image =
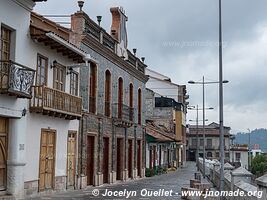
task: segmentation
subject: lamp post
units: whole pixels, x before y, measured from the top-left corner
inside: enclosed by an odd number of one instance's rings
[[[224,169],[223,165],[224,161],[224,134],[223,115],[223,72],[222,67],[223,69],[222,56],[222,5],[221,0],[219,0],[219,112],[220,130],[220,160],[221,164],[220,173],[220,191],[223,191],[224,189]],[[221,199],[223,199],[222,196]]]
[[[247,129],[249,134],[248,143],[248,168],[249,172],[251,168],[251,159],[250,152],[251,138],[251,133],[250,129]]]
[[[203,138],[204,142],[203,153],[203,178],[205,178],[205,157],[206,159],[205,150],[205,119],[204,121],[205,117],[205,85],[208,84],[217,84],[221,82],[219,81],[220,82],[216,81],[205,81],[205,77],[203,75],[201,82],[192,81],[192,80],[187,82],[190,84],[200,84],[202,85],[203,99],[203,109],[202,107],[203,113]],[[230,82],[228,80],[224,80],[223,82],[222,80],[222,83],[226,83]],[[224,148],[223,146],[223,150],[224,152]],[[221,151],[221,146],[220,149]]]
[[[195,110],[197,111],[196,124],[197,128],[195,129],[197,129],[196,133],[197,137],[197,144],[196,157],[197,167],[197,171],[199,171],[199,163],[198,165],[199,159],[199,141],[198,126],[199,119],[198,116],[198,112],[199,110],[203,110],[203,108],[200,108],[199,109],[198,104],[195,108],[195,106],[188,107],[189,110]],[[208,108],[204,108],[206,110],[211,110],[215,108],[210,107]],[[206,118],[205,121],[208,121]],[[193,120],[188,120],[191,121],[195,121]]]

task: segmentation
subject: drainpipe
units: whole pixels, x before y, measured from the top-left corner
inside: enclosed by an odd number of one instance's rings
[[[83,135],[84,130],[83,126],[84,114],[82,114],[81,123],[80,121],[81,129],[80,127],[81,134],[79,135],[81,135],[80,154],[81,155],[80,162],[80,189],[82,189],[82,178],[81,174],[82,176],[83,166],[83,147],[84,149],[83,141],[84,133]]]
[[[137,131],[136,133],[137,129],[136,131],[137,127],[138,126],[134,125],[134,168],[137,169]]]
[[[81,133],[80,136],[81,134],[80,155],[81,155],[80,162],[80,189],[82,189],[82,176],[81,176],[83,172],[83,156],[84,140],[83,136],[84,138],[84,126],[83,128],[84,122],[83,124],[84,117],[84,113],[82,113],[81,123],[80,121],[81,128],[80,129]],[[89,62],[88,62],[91,58],[90,54],[86,54],[83,58],[85,62],[85,64],[88,68],[89,66]]]
[[[115,172],[115,162],[114,164],[115,158],[115,144],[116,146],[115,141],[116,136],[115,138],[116,131],[115,133],[114,119],[112,119],[112,172]]]
[[[126,171],[126,169],[128,169],[127,163],[127,159],[128,155],[127,157],[128,149],[128,145],[127,144],[128,142],[127,129],[125,126],[124,130],[125,134],[125,153],[124,162],[125,166],[124,166]]]

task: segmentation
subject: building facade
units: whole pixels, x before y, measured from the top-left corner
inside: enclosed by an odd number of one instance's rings
[[[16,198],[23,198],[25,194],[30,195],[39,192],[54,190],[63,190],[74,187],[76,183],[77,136],[79,128],[79,120],[82,115],[82,100],[79,96],[79,69],[70,70],[68,66],[82,62],[87,55],[83,51],[68,43],[69,31],[53,22],[31,12],[36,1],[17,1],[3,1],[0,8],[1,38],[0,89],[1,93],[0,98],[1,105],[0,112],[1,146],[1,160],[0,187],[4,194],[10,194]]]
[[[70,41],[88,53],[96,61],[89,63],[90,67],[81,67],[80,87],[84,110],[81,124],[79,144],[80,151],[79,167],[80,187],[82,188],[88,185],[99,185],[143,177],[145,172],[144,147],[144,128],[145,122],[144,97],[145,85],[147,78],[144,73],[146,65],[143,62],[127,49],[127,32],[126,27],[127,17],[121,8],[116,7],[110,9],[112,16],[111,34],[107,33],[104,29],[92,20],[86,13],[81,10],[71,16],[71,23],[72,31],[70,37]]]
[[[248,156],[249,152],[248,145],[243,145],[233,144],[235,145],[231,145],[230,152],[230,161],[232,165],[236,167],[240,167],[240,166],[248,170],[249,170],[249,165],[248,160],[249,160]]]
[[[176,151],[177,166],[185,164],[186,160],[186,120],[187,108],[189,95],[187,95],[186,86],[184,85],[180,85],[173,83],[169,77],[147,68],[146,69],[146,74],[149,78],[146,87],[154,92],[155,103],[153,111],[153,120],[155,120],[155,124],[159,123],[160,124],[164,123],[164,127],[165,126],[175,135],[176,145]]]
[[[160,111],[156,106],[155,92],[149,89],[146,89],[146,110],[146,163],[147,175],[150,176],[153,174],[157,174],[157,169],[165,169],[173,167],[177,167],[178,160],[176,157],[177,152],[176,151],[176,142],[175,127],[173,121],[173,113],[172,109],[164,109]]]
[[[214,122],[210,124],[205,126],[205,141],[204,143],[203,135],[203,131],[201,126],[197,127],[196,125],[189,125],[189,131],[187,134],[187,141],[188,145],[187,150],[187,156],[188,160],[192,161],[196,160],[196,157],[197,147],[199,147],[199,157],[203,157],[203,148],[205,145],[206,159],[215,159],[219,160],[220,156],[219,153],[220,149],[219,146],[220,142],[219,125]],[[225,157],[226,161],[230,161],[230,127],[225,126],[224,129],[224,141]],[[199,145],[196,144],[198,143]]]

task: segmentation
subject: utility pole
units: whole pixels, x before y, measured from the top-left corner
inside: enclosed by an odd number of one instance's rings
[[[221,0],[219,0],[219,110],[220,138],[220,161],[221,165],[220,170],[220,191],[223,191],[224,189],[224,157],[225,159],[224,150],[224,134],[223,115],[223,73],[222,66],[223,68],[222,57],[222,14],[221,10],[222,10],[221,4]],[[223,199],[223,197],[220,198]]]
[[[202,90],[203,88],[203,176],[204,180],[206,176],[205,169],[205,165],[206,161],[205,163],[206,156],[205,147],[206,149],[205,143],[206,145],[205,138],[205,79],[203,75],[203,82],[202,80],[203,86]]]

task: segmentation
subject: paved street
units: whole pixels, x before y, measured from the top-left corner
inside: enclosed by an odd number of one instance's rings
[[[180,191],[182,186],[189,186],[189,180],[194,177],[194,173],[196,169],[194,162],[187,162],[187,166],[176,171],[161,175],[143,179],[126,182],[110,185],[105,185],[98,187],[91,187],[83,190],[79,190],[64,192],[59,193],[51,195],[44,195],[40,197],[32,198],[27,198],[30,199],[90,199],[126,199],[127,193],[126,191],[130,192],[129,195],[130,197],[127,199],[180,199]],[[152,191],[158,191],[162,195],[166,191],[167,196],[165,195],[156,197],[146,196]],[[107,191],[114,194],[115,191],[122,191],[122,197],[114,196],[116,195],[108,196],[103,196]],[[99,190],[99,196],[92,196],[93,189],[96,194]],[[172,190],[171,196],[167,194]],[[142,193],[145,196],[141,196],[141,191]],[[147,191],[151,191],[147,193]]]

